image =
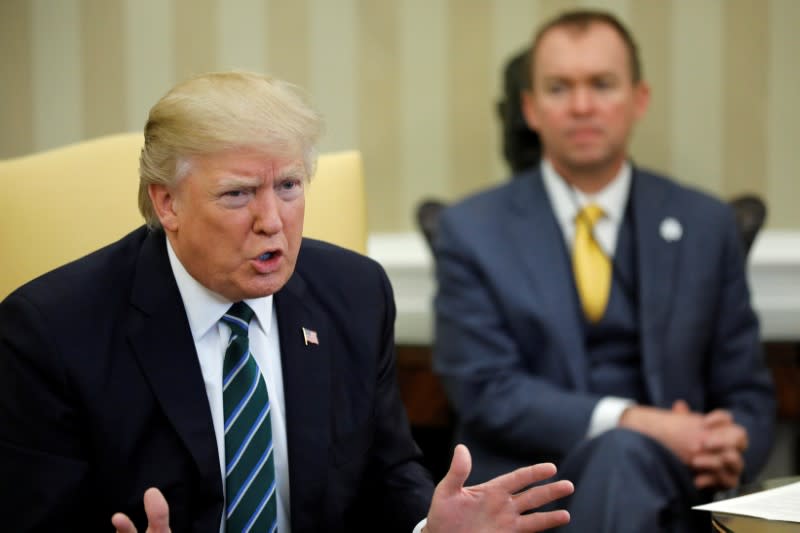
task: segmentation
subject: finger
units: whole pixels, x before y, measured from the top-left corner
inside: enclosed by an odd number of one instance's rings
[[[699,471],[713,471],[721,469],[723,465],[720,455],[716,453],[701,453],[693,457],[691,464],[692,468]]]
[[[737,450],[729,448],[720,451],[716,453],[704,453],[696,455],[693,459],[691,466],[697,470],[711,471],[724,470],[738,474],[743,469],[744,463],[742,455]]]
[[[675,413],[686,414],[691,412],[690,408],[688,404],[685,400],[679,399],[673,403],[672,407],[672,411]]]
[[[574,485],[569,480],[562,480],[556,482],[539,485],[530,488],[518,494],[513,497],[518,512],[521,513],[534,509],[558,499],[568,496],[574,492]]]
[[[722,409],[716,409],[703,416],[703,423],[704,427],[709,428],[733,423],[733,416],[729,411]]]
[[[729,488],[738,486],[741,473],[744,467],[744,460],[741,454],[735,450],[728,449],[718,454],[704,454],[696,458],[692,465],[698,473],[695,479],[695,485],[699,488],[705,488],[711,486]]]
[[[704,449],[708,451],[720,451],[730,448],[740,451],[746,450],[748,445],[748,438],[746,430],[743,427],[735,424],[716,429],[705,438],[704,443]]]
[[[694,480],[694,484],[696,489],[701,490],[712,487],[716,486],[716,477],[711,474],[707,473],[702,473],[695,476]]]
[[[167,502],[161,491],[156,488],[151,487],[144,493],[144,506],[148,521],[148,533],[170,533],[169,520],[169,511]]]
[[[741,469],[735,470],[730,470],[726,468],[721,471],[718,477],[720,481],[720,485],[726,489],[731,488],[737,487],[740,483],[741,473]]]
[[[444,491],[444,495],[456,493],[462,489],[471,471],[471,456],[466,446],[462,444],[458,444],[454,450],[453,456],[450,467],[447,473],[438,485],[438,490]]]
[[[570,514],[565,510],[555,510],[557,511],[539,512],[521,516],[518,522],[519,526],[518,530],[524,532],[537,532],[567,524],[570,520]]]
[[[744,460],[742,455],[738,452],[734,450],[727,450],[722,455],[723,470],[726,475],[730,475],[738,479],[744,468]]]
[[[491,484],[511,494],[518,492],[533,484],[553,476],[557,470],[555,465],[551,463],[540,463],[534,465],[520,468],[506,474],[499,476],[485,484]]]
[[[726,489],[737,487],[740,481],[740,475],[724,469],[711,471],[704,471],[696,475],[694,481],[695,486],[699,491],[707,488]]]
[[[117,533],[137,533],[137,529],[131,520],[125,514],[121,513],[115,513],[111,519],[112,524],[115,528]]]

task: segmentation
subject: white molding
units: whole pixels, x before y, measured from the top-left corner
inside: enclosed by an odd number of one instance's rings
[[[753,304],[761,320],[762,336],[765,341],[800,340],[800,230],[763,230],[753,245],[749,260],[749,276]],[[394,290],[397,309],[397,318],[395,330],[396,341],[400,344],[427,345],[431,343],[433,336],[432,300],[436,289],[430,252],[422,236],[415,232],[370,234],[368,245],[369,256],[381,263],[386,270]]]
[[[749,278],[753,304],[761,320],[762,338],[769,341],[800,341],[800,230],[765,230],[757,238],[750,253],[749,268]]]

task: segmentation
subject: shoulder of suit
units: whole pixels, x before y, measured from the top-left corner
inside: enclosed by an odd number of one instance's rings
[[[484,214],[488,211],[508,209],[509,203],[521,195],[530,194],[534,181],[540,179],[540,173],[535,170],[529,170],[510,178],[505,182],[471,194],[445,208],[443,215],[458,218],[464,216],[472,216],[479,213]]]
[[[688,184],[680,182],[671,177],[641,168],[635,168],[635,179],[645,186],[661,188],[668,192],[672,202],[684,210],[705,210],[709,214],[720,214],[730,209],[726,202],[710,193]]]
[[[295,277],[299,277],[304,287],[315,298],[321,301],[348,301],[371,302],[375,298],[385,299],[391,297],[391,286],[383,267],[376,261],[358,253],[327,242],[304,237],[295,267]]]
[[[343,269],[353,272],[382,271],[381,265],[373,259],[352,250],[324,241],[304,237],[301,246],[297,261],[296,269],[303,274],[310,273],[325,275],[341,275]]]

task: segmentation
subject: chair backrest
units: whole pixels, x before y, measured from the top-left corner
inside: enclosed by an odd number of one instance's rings
[[[318,159],[316,172],[307,188],[304,227],[303,235],[334,243],[362,254],[367,254],[367,214],[365,188],[362,158],[359,151],[351,150],[322,154]]]
[[[734,198],[729,202],[734,211],[737,226],[745,255],[747,256],[758,233],[763,226],[767,215],[767,209],[765,204],[761,198],[755,195],[749,194],[745,194]]]
[[[0,161],[0,268],[0,301],[21,284],[45,272],[114,241],[144,223],[137,207],[138,161],[144,137],[139,132],[107,136],[18,158]],[[307,190],[304,234],[339,244],[362,253],[366,252],[366,206],[361,158],[357,151],[320,155],[316,174]]]
[[[733,198],[729,203],[734,211],[737,227],[745,255],[749,254],[755,239],[766,219],[767,211],[766,205],[758,196],[746,194]],[[438,220],[441,210],[446,207],[445,203],[436,199],[425,199],[419,203],[416,209],[415,217],[418,228],[422,233],[432,252],[436,237],[438,225]]]
[[[433,249],[437,235],[440,213],[446,206],[445,202],[435,199],[427,199],[419,203],[416,209],[415,217],[417,225],[425,238],[431,252],[433,252]]]

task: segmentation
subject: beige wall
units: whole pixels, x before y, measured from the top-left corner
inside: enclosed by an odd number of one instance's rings
[[[107,133],[142,129],[148,107],[176,81],[201,71],[238,68],[266,71],[306,87],[329,122],[322,150],[361,148],[366,161],[370,231],[404,231],[413,227],[413,206],[424,196],[439,196],[450,200],[506,179],[494,103],[500,93],[500,74],[504,61],[526,43],[535,25],[564,8],[580,5],[606,7],[630,24],[642,47],[646,76],[653,85],[653,104],[633,143],[633,156],[639,162],[726,197],[746,190],[764,195],[769,203],[771,228],[800,228],[800,211],[791,208],[800,197],[800,105],[800,70],[796,55],[800,47],[800,0],[73,0],[1,0],[0,11],[0,157],[10,157]]]

